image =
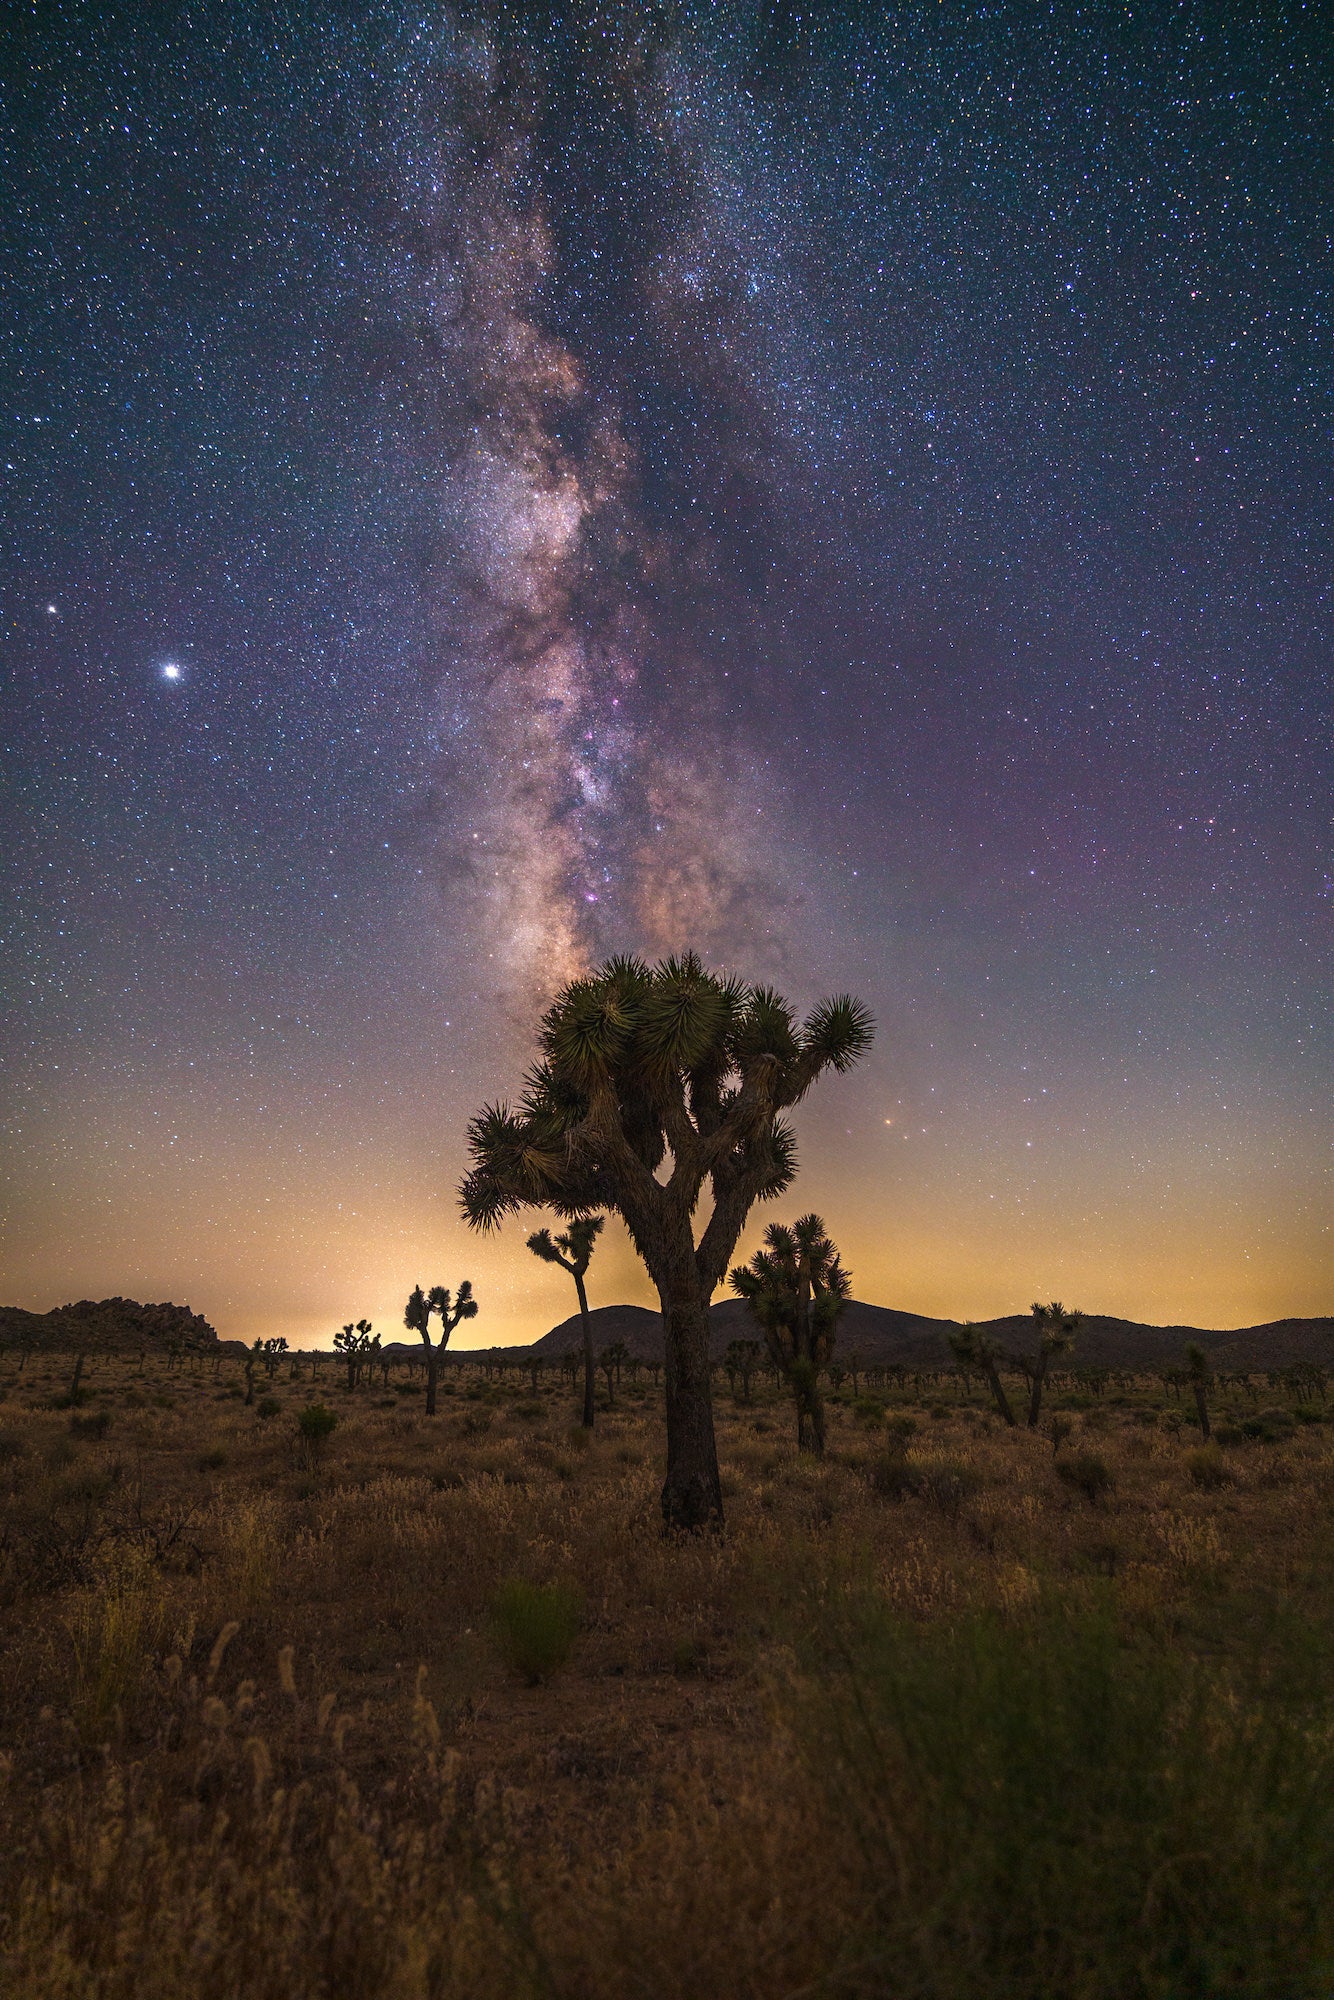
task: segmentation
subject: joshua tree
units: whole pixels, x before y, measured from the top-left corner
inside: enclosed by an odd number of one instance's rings
[[[583,1427],[592,1429],[594,1422],[595,1359],[593,1348],[591,1322],[584,1279],[598,1237],[606,1220],[601,1214],[575,1218],[566,1230],[554,1238],[549,1229],[543,1228],[528,1238],[527,1246],[534,1255],[545,1261],[559,1265],[573,1277],[577,1294],[582,1333],[584,1385]]]
[[[1014,1427],[1016,1420],[999,1373],[999,1363],[1005,1354],[999,1343],[985,1333],[976,1324],[969,1322],[948,1336],[951,1350],[962,1367],[977,1370],[986,1376],[998,1411],[1007,1426]]]
[[[848,1070],[870,1044],[873,1023],[865,1009],[850,997],[824,1002],[800,1026],[776,992],[712,977],[693,953],[650,968],[637,959],[614,960],[565,988],[542,1020],[540,1064],[529,1074],[518,1108],[488,1105],[468,1128],[474,1165],[460,1189],[463,1212],[473,1226],[489,1229],[523,1207],[549,1206],[571,1219],[608,1208],[620,1213],[660,1295],[666,1352],[667,1464],[661,1507],[668,1525],[693,1529],[723,1518],[710,1389],[708,1309],[753,1204],[781,1194],[795,1176],[795,1140],[782,1114],[802,1099],[825,1069]],[[707,1185],[710,1197],[706,1223],[695,1241],[694,1219]]]
[[[426,1415],[436,1415],[437,1387],[440,1358],[458,1324],[477,1315],[478,1306],[472,1294],[471,1281],[462,1280],[453,1299],[448,1287],[433,1286],[427,1295],[418,1284],[407,1303],[404,1321],[406,1327],[419,1333],[424,1344],[427,1384]],[[430,1317],[438,1312],[441,1322],[439,1341],[433,1345],[430,1334]]]
[[[1035,1302],[1031,1308],[1038,1339],[1038,1349],[1030,1365],[1030,1398],[1027,1422],[1029,1428],[1036,1428],[1041,1408],[1042,1395],[1051,1355],[1070,1350],[1082,1318],[1079,1312],[1066,1310],[1058,1300],[1046,1305]]]
[[[843,1268],[819,1216],[809,1213],[790,1228],[780,1224],[770,1225],[765,1234],[766,1248],[756,1253],[748,1265],[736,1267],[730,1275],[731,1288],[747,1301],[763,1332],[772,1359],[791,1389],[797,1409],[799,1449],[824,1453],[824,1413],[818,1378],[831,1353],[838,1320],[850,1291],[850,1276]]]
[[[288,1342],[284,1336],[278,1336],[267,1339],[263,1342],[262,1351],[266,1376],[271,1380],[275,1377],[281,1356],[287,1352]]]
[[[608,1404],[613,1406],[615,1398],[615,1379],[617,1359],[613,1346],[609,1346],[598,1355],[598,1364],[605,1376],[608,1388]]]
[[[736,1390],[736,1381],[740,1379],[742,1400],[750,1403],[752,1377],[762,1351],[759,1343],[751,1339],[733,1339],[729,1344],[724,1357],[724,1364],[734,1395]]]
[[[350,1393],[355,1389],[368,1358],[379,1346],[379,1336],[372,1342],[371,1335],[372,1323],[364,1318],[358,1322],[345,1324],[334,1338],[333,1347],[346,1363],[348,1372],[347,1386]]]
[[[1211,1435],[1211,1429],[1208,1404],[1208,1393],[1213,1381],[1213,1377],[1208,1358],[1203,1348],[1197,1343],[1189,1343],[1185,1348],[1186,1377],[1193,1394],[1198,1414],[1203,1440],[1208,1441]]]

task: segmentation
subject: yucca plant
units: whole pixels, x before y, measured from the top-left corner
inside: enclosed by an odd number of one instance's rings
[[[825,1444],[824,1407],[819,1385],[820,1371],[829,1363],[839,1317],[850,1292],[850,1280],[820,1217],[812,1213],[800,1218],[791,1228],[775,1223],[765,1231],[765,1247],[746,1264],[733,1269],[729,1281],[733,1290],[748,1303],[764,1334],[772,1361],[788,1384],[796,1404],[799,1448],[822,1456]]]
[[[1005,1358],[1002,1346],[974,1323],[968,1322],[948,1336],[949,1345],[955,1358],[964,1370],[978,1370],[986,1376],[998,1411],[1007,1426],[1014,1427],[1016,1420],[999,1372],[1000,1361]]]
[[[611,1209],[621,1215],[660,1295],[666,1352],[667,1468],[661,1506],[668,1525],[692,1529],[723,1518],[711,1400],[708,1309],[754,1202],[782,1194],[796,1173],[794,1138],[785,1116],[826,1069],[849,1070],[872,1041],[872,1018],[847,996],[823,1002],[800,1026],[778,993],[707,974],[697,956],[690,954],[649,967],[637,958],[615,959],[564,989],[541,1021],[541,1060],[528,1076],[518,1105],[490,1104],[468,1126],[473,1165],[459,1192],[468,1223],[486,1230],[526,1207],[548,1207],[569,1220]],[[707,1221],[696,1238],[695,1217],[708,1188]]]
[[[527,1248],[538,1258],[558,1265],[574,1278],[581,1320],[584,1382],[583,1425],[590,1430],[594,1424],[595,1361],[590,1314],[584,1280],[597,1238],[604,1226],[605,1218],[599,1214],[575,1218],[565,1231],[553,1237],[550,1229],[544,1228],[528,1237]]]
[[[1079,1311],[1069,1311],[1057,1300],[1049,1304],[1033,1303],[1031,1310],[1038,1337],[1037,1351],[1030,1366],[1030,1396],[1027,1423],[1030,1430],[1037,1427],[1049,1364],[1053,1354],[1067,1352],[1073,1345],[1075,1334],[1083,1319]]]
[[[439,1362],[453,1332],[462,1321],[476,1316],[479,1309],[473,1295],[471,1281],[464,1279],[453,1297],[448,1286],[433,1286],[428,1295],[418,1284],[406,1304],[404,1325],[419,1334],[424,1344],[427,1380],[426,1415],[436,1415]],[[441,1328],[438,1342],[433,1345],[430,1334],[430,1320],[433,1313],[439,1313]]]

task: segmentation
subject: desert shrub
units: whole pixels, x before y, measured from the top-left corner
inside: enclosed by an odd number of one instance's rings
[[[214,1471],[221,1470],[228,1462],[228,1455],[225,1449],[218,1446],[202,1454],[198,1462],[201,1471]]]
[[[1261,1411],[1252,1417],[1244,1419],[1240,1427],[1244,1438],[1265,1443],[1286,1442],[1295,1432],[1295,1423],[1290,1411],[1279,1407],[1272,1407]]]
[[[874,1460],[868,1470],[868,1478],[873,1490],[884,1499],[902,1500],[916,1492],[916,1467],[910,1464],[903,1450],[892,1448]]]
[[[1073,1433],[1073,1420],[1067,1416],[1056,1414],[1051,1418],[1050,1433],[1054,1455],[1058,1453],[1061,1447]]]
[[[888,1418],[886,1428],[890,1437],[905,1442],[916,1435],[919,1427],[916,1419],[905,1413],[897,1413]]]
[[[858,1421],[870,1427],[875,1427],[883,1424],[885,1415],[883,1404],[873,1396],[861,1395],[852,1403],[852,1411]]]
[[[262,1419],[269,1419],[281,1413],[282,1407],[281,1401],[277,1398],[272,1396],[265,1396],[257,1402],[256,1413]]]
[[[1168,1644],[1123,1643],[1110,1612],[1044,1604],[1018,1618],[992,1615],[937,1627],[895,1618],[879,1600],[833,1618],[822,1641],[807,1638],[789,1703],[793,1727],[865,1862],[866,1918],[847,1958],[875,1974],[830,1992],[929,1996],[933,2000],[1049,1994],[1097,2000],[1216,2000],[1325,1994],[1334,1971],[1334,1902],[1327,1892],[1334,1847],[1334,1718],[1301,1654],[1311,1638],[1293,1646],[1295,1684],[1288,1701],[1192,1662]]]
[[[591,1450],[593,1443],[593,1433],[580,1425],[569,1427],[565,1434],[565,1440],[568,1447],[577,1452],[587,1453]]]
[[[148,1557],[137,1550],[111,1550],[91,1587],[79,1595],[67,1619],[70,1707],[80,1739],[89,1744],[99,1741],[120,1722],[124,1709],[137,1690],[162,1624],[163,1603]]]
[[[0,1432],[0,1465],[9,1464],[24,1454],[25,1449],[24,1440],[19,1434],[12,1432]]]
[[[1080,1451],[1057,1461],[1057,1471],[1060,1478],[1086,1498],[1091,1505],[1098,1505],[1115,1487],[1115,1477],[1111,1468],[1099,1454],[1088,1451]]]
[[[326,1443],[339,1423],[338,1415],[321,1404],[313,1404],[303,1409],[296,1418],[298,1434],[306,1461],[312,1467],[316,1466]]]
[[[489,1408],[473,1407],[465,1412],[462,1423],[462,1428],[465,1435],[471,1437],[483,1434],[491,1428],[493,1413]]]
[[[1320,1406],[1311,1404],[1300,1404],[1295,1409],[1293,1413],[1296,1423],[1306,1425],[1319,1425],[1325,1421],[1325,1413]]]
[[[507,1663],[531,1685],[545,1681],[566,1664],[572,1652],[582,1613],[581,1595],[573,1586],[558,1582],[542,1586],[515,1577],[500,1587],[493,1604],[493,1621],[500,1649]]]
[[[99,1440],[104,1437],[111,1424],[111,1413],[105,1410],[100,1410],[86,1415],[73,1414],[70,1419],[70,1431],[73,1436],[85,1439]]]
[[[1188,1474],[1194,1484],[1204,1490],[1217,1490],[1231,1484],[1233,1480],[1233,1475],[1217,1443],[1211,1442],[1187,1452],[1185,1462]]]
[[[870,1464],[868,1475],[873,1490],[885,1498],[903,1500],[912,1497],[920,1498],[952,1520],[957,1518],[964,1503],[981,1489],[984,1479],[976,1467],[961,1459],[939,1456],[910,1460],[903,1451],[892,1448]]]
[[[1216,1425],[1214,1431],[1214,1438],[1221,1446],[1235,1446],[1245,1441],[1246,1434],[1239,1423],[1230,1421]]]

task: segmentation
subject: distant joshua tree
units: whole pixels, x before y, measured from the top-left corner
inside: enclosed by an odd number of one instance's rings
[[[408,1300],[404,1320],[405,1327],[419,1334],[424,1344],[427,1383],[426,1414],[434,1417],[437,1406],[437,1386],[440,1358],[458,1324],[477,1315],[478,1305],[473,1296],[471,1282],[465,1279],[459,1285],[457,1294],[452,1297],[449,1287],[433,1286],[427,1295],[419,1284]],[[438,1343],[432,1345],[430,1333],[430,1318],[435,1313],[439,1314],[441,1327]]]
[[[541,1260],[558,1265],[573,1277],[577,1294],[582,1333],[584,1386],[582,1425],[590,1430],[594,1425],[594,1394],[596,1369],[589,1308],[584,1280],[597,1239],[605,1224],[604,1215],[589,1215],[572,1220],[565,1231],[553,1238],[549,1229],[543,1228],[527,1238],[527,1248]]]
[[[350,1393],[358,1385],[364,1368],[373,1361],[380,1348],[380,1339],[377,1334],[372,1340],[372,1323],[364,1318],[357,1322],[345,1324],[334,1338],[333,1347],[345,1362],[348,1372],[347,1386]]]
[[[1030,1365],[1030,1397],[1027,1424],[1030,1429],[1037,1427],[1051,1355],[1068,1351],[1073,1345],[1075,1334],[1083,1319],[1078,1311],[1067,1311],[1058,1300],[1046,1305],[1035,1302],[1031,1308],[1038,1339],[1037,1351]]]
[[[547,1207],[570,1219],[609,1209],[620,1213],[660,1295],[667,1358],[667,1466],[661,1507],[667,1526],[688,1530],[722,1522],[723,1506],[711,1401],[709,1307],[754,1203],[780,1195],[796,1174],[794,1139],[785,1116],[826,1070],[848,1071],[871,1043],[873,1024],[867,1010],[848,996],[825,1001],[800,1025],[781,996],[767,988],[715,978],[692,952],[651,967],[637,959],[615,959],[565,987],[541,1020],[541,1061],[529,1075],[518,1107],[490,1104],[470,1123],[468,1138],[474,1164],[459,1190],[463,1213],[473,1227],[491,1228],[524,1207]]]
[[[1211,1428],[1208,1403],[1208,1394],[1213,1382],[1213,1376],[1209,1361],[1204,1349],[1197,1343],[1191,1342],[1185,1348],[1186,1379],[1192,1391],[1196,1405],[1203,1440],[1208,1441],[1211,1435]]]
[[[747,1301],[765,1336],[770,1356],[790,1387],[797,1409],[799,1449],[822,1455],[825,1441],[823,1404],[818,1378],[832,1351],[839,1316],[850,1293],[850,1275],[844,1269],[819,1215],[807,1214],[790,1227],[773,1224],[765,1232],[765,1248],[755,1254],[748,1265],[733,1268],[729,1281],[733,1290]]]
[[[969,1322],[948,1336],[951,1349],[961,1368],[975,1370],[985,1375],[998,1411],[1007,1426],[1015,1427],[1016,1419],[1000,1377],[999,1364],[1004,1357],[1004,1351],[1000,1344],[974,1323]]]
[[[754,1340],[741,1338],[729,1342],[724,1358],[724,1367],[734,1394],[738,1378],[741,1384],[741,1399],[749,1404],[752,1397],[752,1376],[762,1354],[761,1345]]]

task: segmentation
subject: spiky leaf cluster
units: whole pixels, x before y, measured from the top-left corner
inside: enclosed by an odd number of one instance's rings
[[[770,989],[710,975],[693,952],[650,967],[638,958],[616,958],[564,989],[540,1023],[541,1060],[528,1075],[518,1105],[490,1104],[470,1123],[468,1138],[474,1164],[461,1189],[461,1207],[470,1224],[487,1229],[526,1206],[548,1206],[570,1219],[611,1207],[622,1214],[646,1255],[663,1194],[678,1214],[692,1215],[706,1179],[712,1184],[715,1219],[700,1246],[701,1274],[718,1281],[750,1204],[782,1193],[795,1173],[794,1137],[783,1113],[801,1100],[823,1069],[847,1070],[869,1046],[873,1030],[867,1010],[848,996],[825,1001],[800,1024],[785,1001]]]

